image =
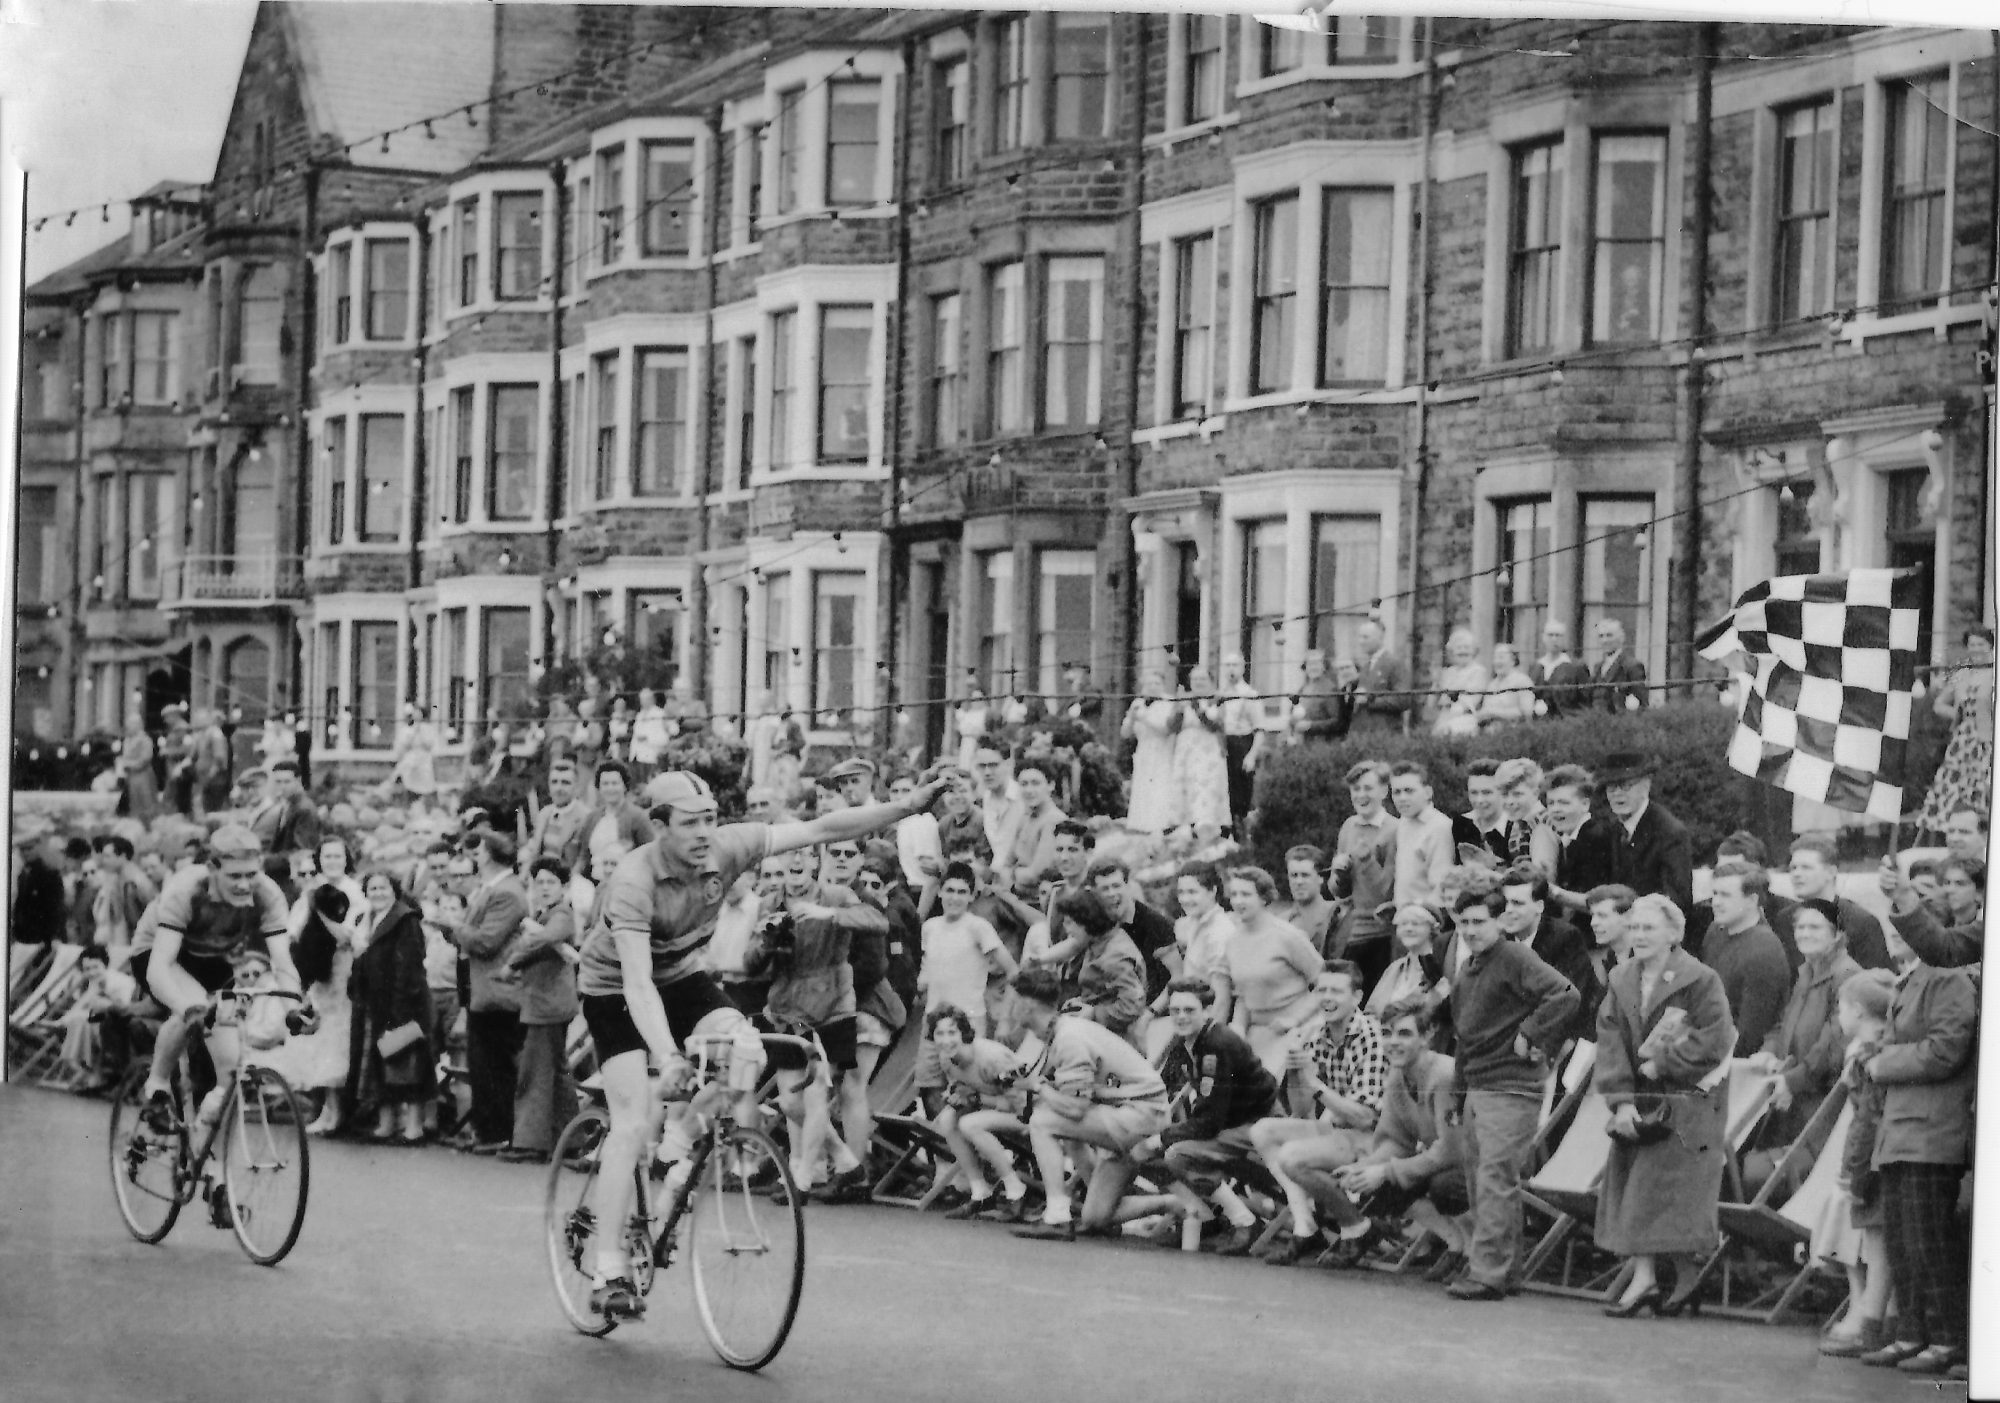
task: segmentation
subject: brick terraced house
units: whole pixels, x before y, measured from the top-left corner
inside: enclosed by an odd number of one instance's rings
[[[1819,26],[996,12],[264,5],[197,240],[201,304],[180,354],[199,404],[169,501],[190,504],[159,656],[185,649],[186,687],[302,718],[315,761],[362,771],[382,762],[404,703],[436,709],[454,755],[489,718],[526,718],[542,671],[609,638],[657,653],[725,718],[786,705],[838,742],[908,707],[936,748],[964,691],[1054,693],[1069,662],[1117,692],[1146,667],[1244,654],[1260,687],[1291,689],[1307,648],[1344,652],[1371,610],[1429,678],[1454,627],[1533,648],[1543,621],[1618,618],[1654,679],[1700,674],[1688,640],[1745,586],[1776,572],[1909,564],[1930,579],[1926,648],[1943,662],[1967,624],[1992,621],[1997,71],[1988,33]]]

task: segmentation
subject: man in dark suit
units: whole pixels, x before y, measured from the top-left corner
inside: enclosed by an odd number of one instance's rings
[[[316,851],[320,843],[321,825],[316,806],[304,791],[298,762],[287,758],[274,761],[269,768],[269,798],[265,807],[256,814],[251,825],[269,855],[282,855],[297,851]]]
[[[1548,880],[1533,866],[1523,862],[1505,871],[1501,878],[1506,907],[1499,920],[1506,937],[1526,946],[1575,987],[1581,999],[1574,1015],[1562,1032],[1563,1039],[1593,1038],[1597,1013],[1605,989],[1589,957],[1594,942],[1551,907]]]
[[[1352,730],[1357,733],[1373,730],[1405,731],[1414,700],[1409,693],[1410,677],[1408,665],[1387,649],[1385,631],[1380,621],[1372,617],[1362,621],[1357,634],[1358,647],[1355,662],[1358,675],[1353,687],[1354,699]]]
[[[1587,690],[1591,672],[1584,664],[1572,658],[1569,651],[1569,631],[1566,624],[1550,618],[1544,625],[1541,632],[1543,651],[1530,668],[1530,677],[1535,686],[1539,713],[1554,717],[1574,713],[1588,708],[1592,694]]]
[[[1600,780],[1614,822],[1613,878],[1641,895],[1664,894],[1685,913],[1693,907],[1691,846],[1687,830],[1676,817],[1650,800],[1651,779],[1656,767],[1651,756],[1635,752],[1619,752],[1607,757]]]
[[[467,1016],[467,1058],[471,1097],[471,1129],[454,1144],[475,1154],[496,1154],[510,1143],[519,1051],[522,1040],[519,976],[507,970],[507,956],[528,912],[527,892],[513,870],[517,854],[513,840],[490,830],[480,830],[467,841],[476,845],[477,887],[469,897],[463,919],[455,924],[442,919],[435,922],[466,956],[469,969]]]
[[[1597,623],[1595,635],[1601,658],[1591,680],[1596,684],[1592,704],[1599,709],[1615,712],[1644,709],[1649,703],[1645,666],[1627,650],[1624,626],[1618,619],[1606,618]]]

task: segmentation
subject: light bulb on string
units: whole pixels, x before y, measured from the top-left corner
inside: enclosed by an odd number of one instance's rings
[[[1779,493],[1780,502],[1790,506],[1796,500],[1796,494],[1791,483],[1787,482],[1781,486]]]
[[[1503,565],[1495,574],[1495,583],[1502,588],[1510,587],[1512,582],[1511,571]]]

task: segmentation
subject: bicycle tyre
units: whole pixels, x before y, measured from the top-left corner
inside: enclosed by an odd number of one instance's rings
[[[760,1369],[778,1355],[795,1320],[802,1293],[805,1262],[804,1207],[786,1159],[767,1134],[735,1125],[719,1138],[698,1181],[691,1185],[687,1240],[693,1292],[702,1328],[716,1354],[729,1367],[747,1372]],[[761,1304],[750,1298],[749,1269],[761,1264],[766,1269],[757,1290],[769,1294]]]
[[[619,1322],[590,1307],[597,1233],[590,1203],[597,1177],[597,1152],[610,1125],[607,1112],[593,1105],[582,1110],[560,1133],[551,1155],[545,1199],[544,1224],[548,1262],[557,1299],[567,1319],[577,1331],[592,1338],[607,1335]],[[568,1167],[572,1159],[588,1161],[587,1173]]]
[[[163,1240],[174,1225],[185,1200],[182,1190],[187,1149],[184,1129],[163,1137],[145,1127],[140,1119],[146,1070],[136,1066],[113,1093],[110,1119],[109,1162],[116,1203],[129,1232],[141,1243],[155,1244]],[[164,1188],[151,1181],[158,1167],[166,1171]]]
[[[306,1119],[298,1096],[279,1074],[266,1067],[247,1067],[233,1094],[222,1139],[222,1178],[233,1231],[244,1252],[258,1265],[271,1266],[282,1260],[296,1244],[304,1222],[309,1193],[310,1166]],[[279,1178],[294,1163],[298,1172],[295,1195],[279,1185]],[[265,1235],[266,1226],[283,1228]],[[267,1187],[274,1192],[266,1203]]]

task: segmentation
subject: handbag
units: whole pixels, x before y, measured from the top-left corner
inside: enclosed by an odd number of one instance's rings
[[[393,1058],[424,1039],[425,1033],[420,1021],[412,1020],[381,1032],[376,1041],[376,1046],[379,1054],[385,1060]]]
[[[1649,1108],[1637,1108],[1637,1121],[1629,1137],[1631,1143],[1641,1146],[1662,1142],[1674,1133],[1672,1106],[1668,1100],[1663,1098]]]

